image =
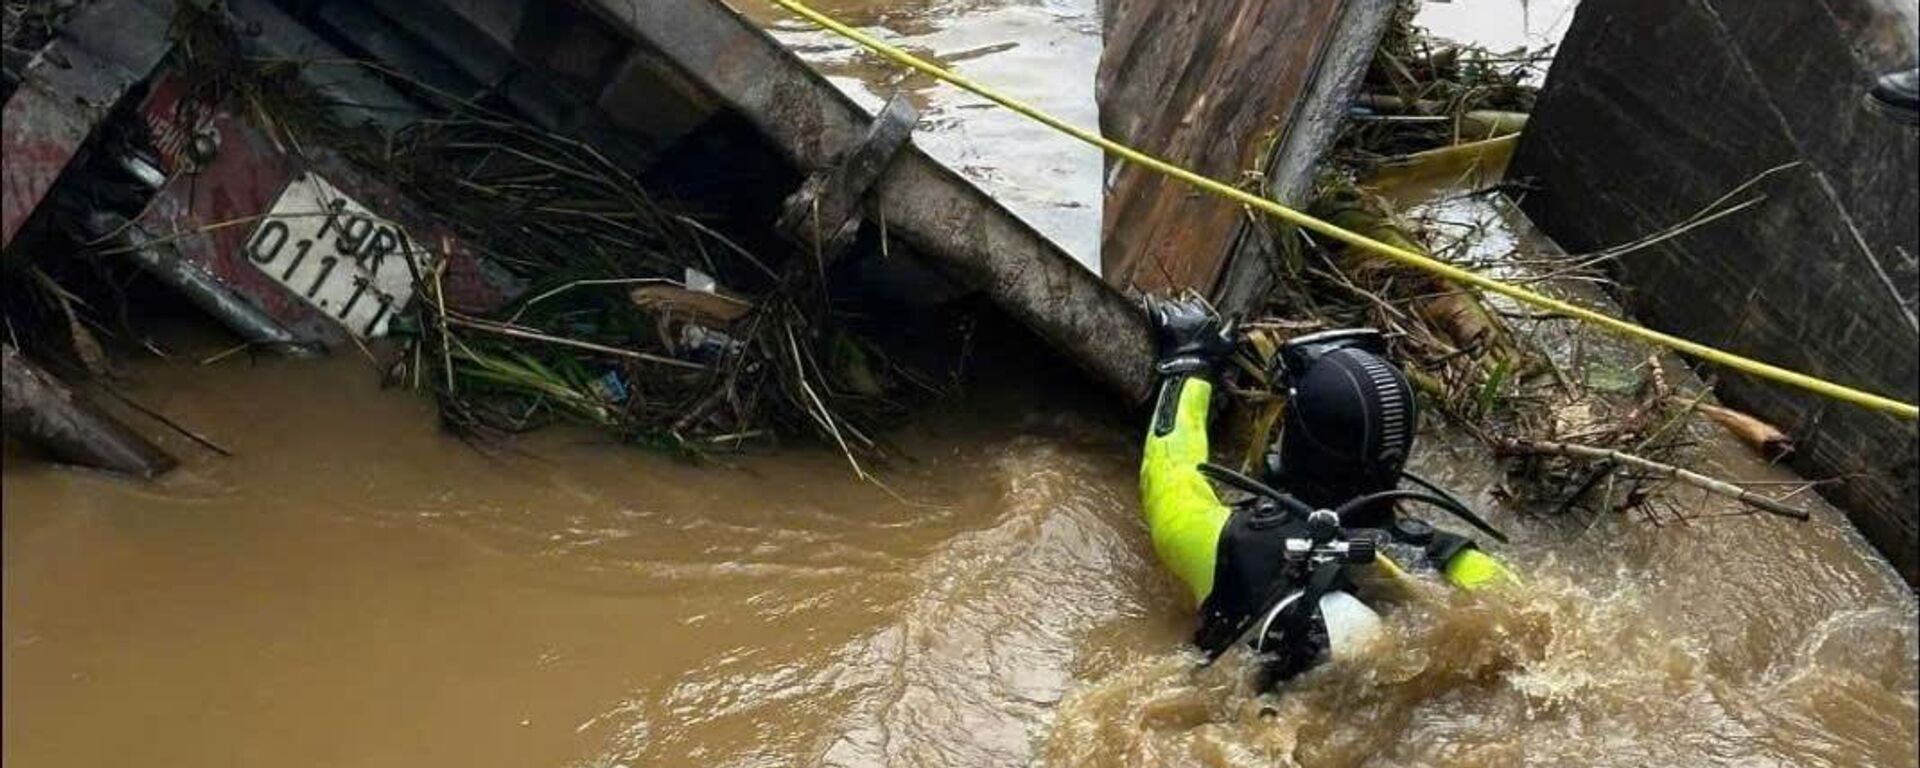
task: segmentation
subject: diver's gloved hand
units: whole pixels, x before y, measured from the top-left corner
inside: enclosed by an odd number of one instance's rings
[[[1444,569],[1444,575],[1448,582],[1461,589],[1472,591],[1498,585],[1517,585],[1521,583],[1520,578],[1501,561],[1476,549],[1467,549],[1460,552],[1447,562]]]
[[[1190,295],[1178,298],[1148,297],[1145,303],[1154,332],[1156,347],[1156,372],[1163,376],[1186,375],[1211,376],[1234,350],[1233,327],[1200,297]]]

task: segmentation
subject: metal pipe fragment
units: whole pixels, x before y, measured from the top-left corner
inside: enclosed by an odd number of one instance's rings
[[[318,353],[279,322],[181,256],[172,244],[152,237],[139,226],[109,214],[95,214],[91,227],[98,233],[119,232],[117,237],[129,247],[125,254],[146,272],[180,293],[196,306],[215,318],[249,343],[265,346],[293,356],[309,356]]]

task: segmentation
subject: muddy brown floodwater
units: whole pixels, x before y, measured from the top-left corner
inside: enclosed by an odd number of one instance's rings
[[[1464,492],[1516,539],[1498,551],[1528,576],[1526,587],[1498,596],[1414,593],[1394,605],[1388,649],[1368,661],[1321,668],[1289,686],[1269,719],[1241,686],[1240,660],[1197,675],[1182,648],[1192,610],[1153,560],[1136,505],[1137,424],[1069,386],[989,385],[897,436],[911,461],[886,474],[889,491],[853,481],[838,456],[808,449],[705,468],[553,429],[487,456],[438,431],[428,402],[379,387],[365,363],[347,353],[325,361],[126,362],[123,389],[237,450],[229,460],[166,436],[185,466],[150,487],[49,466],[9,444],[4,459],[4,761],[9,768],[56,766],[1011,766],[1915,766],[1916,608],[1912,595],[1833,510],[1820,506],[1808,525],[1742,515],[1705,499],[1679,498],[1699,520],[1661,527],[1615,515],[1592,522],[1530,519],[1494,497],[1502,478],[1485,452],[1428,423],[1416,467]],[[938,23],[1053,3],[894,4],[946,15]],[[1710,463],[1723,475],[1788,482],[1791,477],[1732,452]],[[183,361],[219,344],[178,341]]]

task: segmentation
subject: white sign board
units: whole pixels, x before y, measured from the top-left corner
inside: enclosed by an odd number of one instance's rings
[[[405,308],[414,291],[414,273],[406,262],[411,258],[422,276],[428,274],[432,259],[399,227],[356,202],[315,174],[303,173],[294,178],[247,241],[244,254],[254,266],[327,315],[339,321],[350,333],[364,338],[384,335],[391,317]]]

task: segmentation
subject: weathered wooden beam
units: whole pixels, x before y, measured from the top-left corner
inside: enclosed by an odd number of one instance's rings
[[[38,446],[58,461],[149,479],[162,474],[177,466],[177,461],[152,443],[103,412],[51,374],[24,358],[12,345],[0,344],[0,369],[4,369],[0,414],[7,432]]]
[[[1195,3],[1158,0],[1103,0],[1101,6],[1106,45],[1098,73],[1102,131],[1109,137],[1209,177],[1232,180],[1252,171],[1265,172],[1261,192],[1290,205],[1304,206],[1315,170],[1346,112],[1395,3],[1391,0],[1317,0],[1313,2],[1222,0]],[[1102,246],[1104,276],[1114,285],[1146,291],[1192,289],[1212,296],[1225,311],[1251,310],[1271,283],[1270,262],[1241,204],[1202,193],[1147,168],[1111,159]]]
[[[1100,381],[1137,403],[1149,393],[1151,345],[1144,316],[1135,304],[962,177],[909,144],[887,168],[868,197],[868,218],[884,222],[889,235],[906,243],[958,283],[980,291]],[[719,2],[656,2],[652,0],[583,0],[624,31],[682,69],[687,78],[745,117],[803,170],[811,172],[830,167],[839,155],[858,143],[870,118],[845,95],[758,28]]]
[[[1263,195],[1294,207],[1309,205],[1323,158],[1344,122],[1397,4],[1394,0],[1344,0],[1343,8],[1316,61],[1306,89],[1294,103],[1283,130],[1260,161],[1265,169]],[[1251,228],[1242,226],[1213,293],[1216,304],[1226,311],[1244,311],[1255,307],[1272,289],[1278,277],[1271,241]]]

